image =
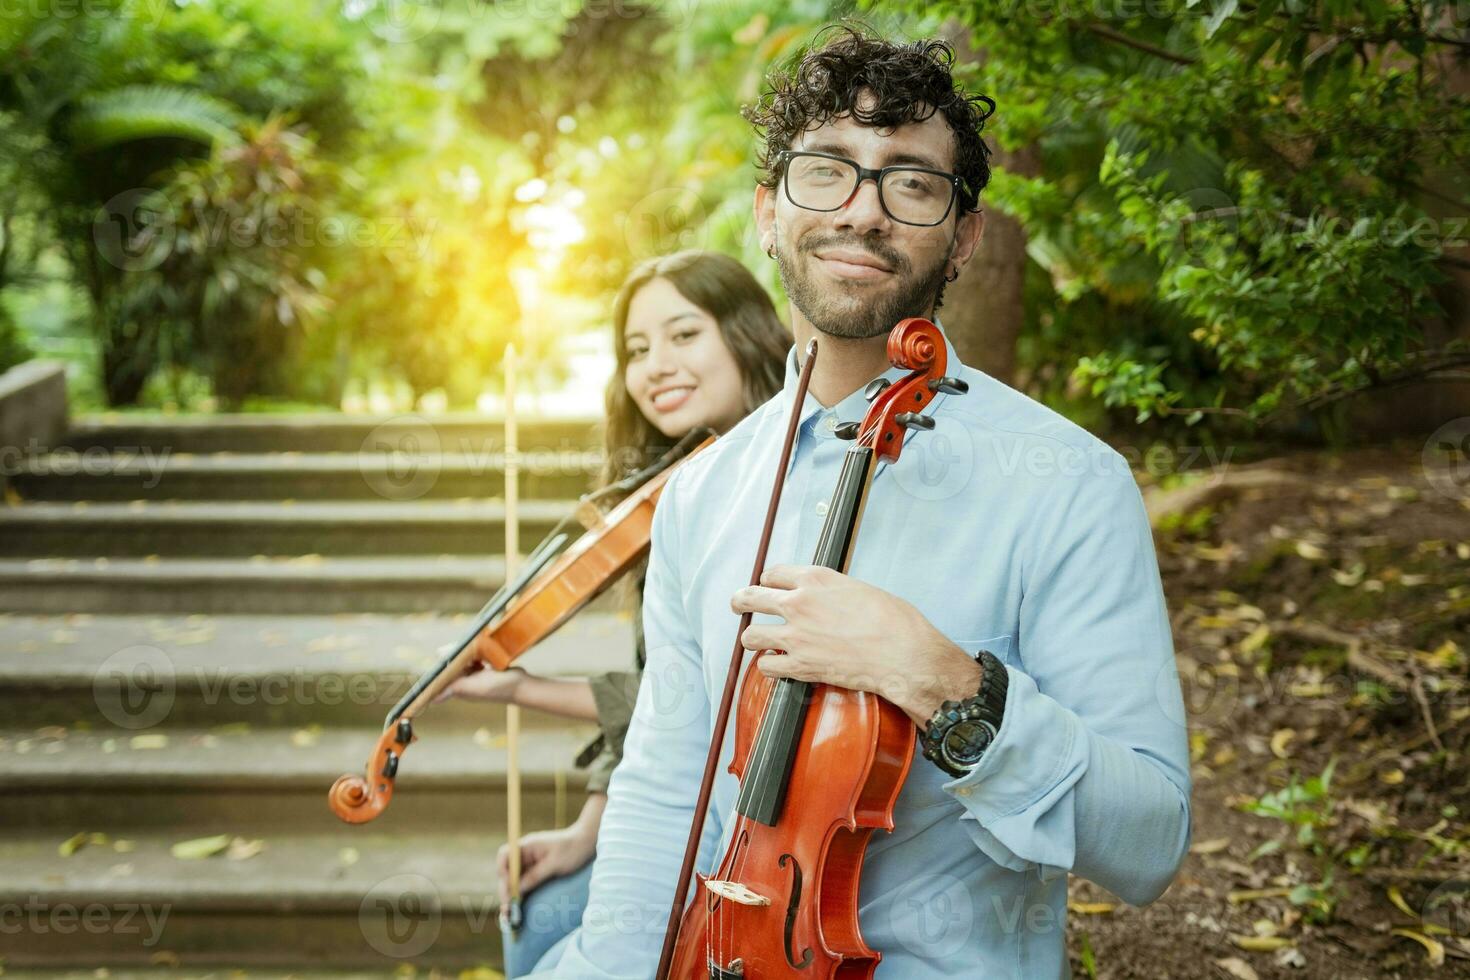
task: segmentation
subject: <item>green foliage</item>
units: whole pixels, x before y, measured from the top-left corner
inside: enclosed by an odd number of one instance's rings
[[[238,112],[227,103],[200,92],[159,85],[138,85],[124,87],[81,99],[69,123],[69,137],[78,152],[89,153],[137,140],[170,137],[188,139],[206,145],[232,145],[240,141],[235,128],[239,123]]]
[[[908,11],[931,25],[961,23],[980,58],[963,70],[975,87],[999,101],[996,133],[1003,150],[1036,146],[1041,162],[1039,177],[998,171],[988,196],[1027,229],[1029,255],[1044,271],[1037,293],[1028,292],[1028,339],[1019,353],[1034,375],[1059,362],[1075,365],[1064,389],[1149,418],[1293,424],[1300,415],[1373,387],[1438,374],[1470,362],[1464,341],[1435,345],[1425,330],[1445,315],[1434,290],[1446,281],[1447,248],[1464,242],[1470,198],[1463,162],[1470,149],[1470,104],[1453,57],[1467,45],[1456,3],[1318,0],[1202,3],[1193,0],[1143,4],[895,3],[872,0],[877,9]]]
[[[1331,921],[1339,896],[1334,886],[1336,861],[1344,856],[1324,832],[1336,823],[1336,802],[1332,794],[1332,778],[1336,763],[1336,759],[1330,761],[1321,774],[1300,782],[1294,774],[1287,787],[1241,804],[1241,809],[1252,814],[1281,822],[1294,831],[1294,843],[1313,857],[1321,873],[1320,881],[1297,883],[1288,895],[1289,900],[1307,910],[1308,917],[1317,922]]]
[[[3,304],[0,304],[0,373],[33,357],[33,352],[21,336],[18,327],[13,318]]]
[[[226,408],[235,409],[288,360],[302,333],[323,310],[322,275],[310,265],[310,248],[294,247],[297,234],[320,224],[319,200],[328,183],[311,140],[275,119],[247,132],[244,142],[217,152],[209,160],[179,169],[160,192],[158,205],[166,215],[160,225],[167,238],[161,260],[132,271],[109,297],[106,315],[155,332],[160,360],[174,367],[195,367],[211,377],[215,393]]]

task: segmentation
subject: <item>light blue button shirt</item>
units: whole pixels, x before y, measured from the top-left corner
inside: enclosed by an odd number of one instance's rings
[[[970,385],[966,394],[938,395],[928,408],[936,429],[909,431],[898,462],[878,467],[847,573],[912,602],[943,633],[966,651],[989,649],[1005,662],[1010,685],[1000,734],[971,775],[952,779],[917,752],[896,807],[894,831],[873,831],[863,867],[859,915],[865,940],[883,955],[877,980],[978,977],[1042,980],[1069,976],[1064,944],[1068,871],[1090,879],[1131,904],[1148,904],[1167,888],[1188,848],[1190,775],[1184,712],[1156,556],[1140,492],[1123,457],[1077,425],[978,370],[960,365],[947,338],[948,371]],[[644,601],[647,668],[601,826],[587,909],[553,976],[644,980],[653,977],[738,622],[730,597],[748,581],[799,372],[791,348],[784,390],[679,470],[666,485],[655,517]],[[859,389],[828,410],[808,394],[767,562],[810,564],[847,445],[832,432],[838,421],[860,420],[869,406]],[[721,765],[702,842],[698,872],[714,871],[739,784]],[[733,714],[722,756],[732,758]]]

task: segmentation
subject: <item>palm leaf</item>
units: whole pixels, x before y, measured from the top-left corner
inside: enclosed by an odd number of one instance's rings
[[[136,140],[160,137],[184,138],[208,145],[238,143],[240,138],[236,130],[240,117],[234,106],[204,93],[167,85],[134,85],[123,87],[84,99],[70,122],[70,135],[79,150],[92,151]]]

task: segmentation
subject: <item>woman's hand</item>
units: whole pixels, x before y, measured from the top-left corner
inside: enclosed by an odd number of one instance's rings
[[[595,856],[596,826],[589,829],[578,824],[554,830],[534,832],[523,836],[520,843],[521,865],[520,891],[523,897],[548,879],[570,874],[578,870]],[[498,885],[502,910],[507,909],[510,901],[509,886],[509,864],[510,844],[502,844],[497,855],[499,874]]]
[[[516,703],[517,692],[529,675],[521,668],[513,666],[502,671],[488,667],[463,675],[455,680],[436,696],[433,703],[439,703],[454,698],[503,703]]]

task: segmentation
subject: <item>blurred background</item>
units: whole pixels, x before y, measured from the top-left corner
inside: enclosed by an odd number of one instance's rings
[[[1133,463],[1153,517],[1190,707],[1197,789],[1195,847],[1182,878],[1158,905],[1135,911],[1078,882],[1068,937],[1075,976],[1470,976],[1464,700],[1470,566],[1470,7],[1450,0],[1008,0],[928,3],[729,0],[14,0],[0,5],[0,696],[0,970],[23,976],[332,972],[495,975],[493,853],[504,832],[504,713],[456,703],[427,718],[393,810],[368,829],[342,826],[325,808],[326,786],[365,761],[385,711],[504,577],[504,351],[518,348],[523,548],[568,512],[598,472],[613,293],[638,260],[691,247],[737,256],[787,308],[751,220],[757,139],[738,111],[828,23],[854,18],[893,38],[944,37],[956,47],[956,76],[1000,106],[984,133],[995,152],[981,252],[946,294],[942,319],[962,358],[1101,434]],[[526,767],[531,826],[563,825],[578,803],[580,729],[542,719]],[[560,632],[537,666],[570,675],[630,662],[630,618],[609,598]]]

